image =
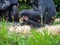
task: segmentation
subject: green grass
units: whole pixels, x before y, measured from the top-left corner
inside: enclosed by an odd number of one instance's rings
[[[58,12],[57,13],[57,17],[60,18],[60,11]]]
[[[0,28],[0,45],[60,45],[60,35],[48,35],[46,30],[44,33],[44,37],[42,34],[43,33],[39,33],[35,31],[37,30],[34,28],[31,30],[31,34],[27,35],[28,34],[24,35],[26,34],[19,34],[13,33],[10,35],[9,36],[8,32],[6,24],[8,24],[4,21],[3,20],[1,24],[0,22],[2,28]]]
[[[54,22],[53,25],[57,25],[60,24],[60,21],[56,21],[58,22]]]

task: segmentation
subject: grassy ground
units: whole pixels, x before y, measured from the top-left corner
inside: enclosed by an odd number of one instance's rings
[[[12,33],[10,36],[8,33],[7,28],[14,23],[9,22],[1,21],[0,24],[1,25],[0,30],[0,45],[60,45],[60,35],[48,35],[47,32],[44,32],[44,37],[41,33],[37,33],[35,30],[37,29],[33,29],[31,30],[31,34],[25,34],[19,33],[21,34]],[[54,22],[54,25],[60,24],[60,20],[59,22]],[[2,27],[2,28],[1,29],[1,27]]]

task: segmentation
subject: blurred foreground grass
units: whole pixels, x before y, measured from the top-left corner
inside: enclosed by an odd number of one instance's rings
[[[29,34],[25,34],[19,33],[21,34],[12,33],[10,36],[7,29],[11,24],[12,26],[12,23],[3,21],[1,21],[0,24],[2,28],[0,28],[0,45],[60,45],[60,35],[52,35],[50,34],[49,36],[47,32],[44,32],[44,36],[40,33],[36,32],[36,29],[32,29],[31,32],[31,34],[27,35]],[[60,20],[59,22],[54,22],[54,25],[60,24]]]

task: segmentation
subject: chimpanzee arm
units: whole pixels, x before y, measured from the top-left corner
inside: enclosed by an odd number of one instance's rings
[[[0,10],[4,10],[8,8],[10,6],[10,2],[9,1],[5,1],[0,4],[2,4],[0,8]]]
[[[35,27],[41,27],[41,24],[32,20],[29,20],[24,23],[31,24]]]

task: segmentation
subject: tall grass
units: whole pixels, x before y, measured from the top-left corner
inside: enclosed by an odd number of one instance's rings
[[[32,29],[31,32],[31,34],[20,34],[22,33],[18,34],[15,33],[9,34],[6,26],[5,27],[6,24],[4,20],[2,22],[2,27],[0,29],[0,45],[60,45],[60,35],[48,35],[47,31],[44,31],[44,35],[41,34],[43,33],[40,33],[36,32],[36,29]]]

